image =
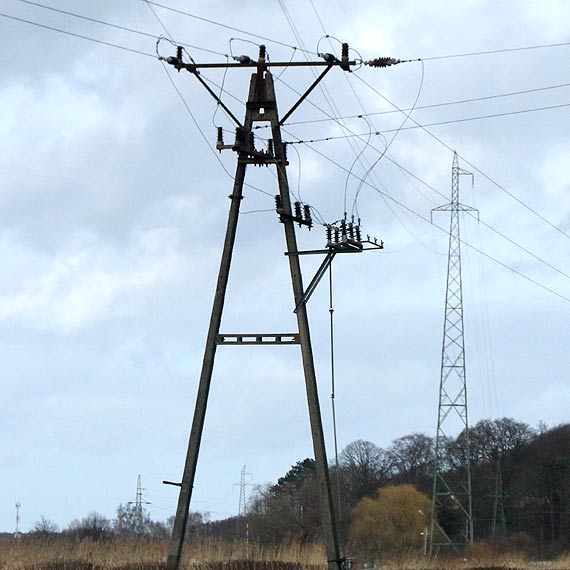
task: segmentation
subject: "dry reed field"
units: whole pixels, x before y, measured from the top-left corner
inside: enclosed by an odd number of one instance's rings
[[[7,539],[0,542],[0,570],[164,570],[168,541],[137,539],[115,539],[100,541],[85,539],[79,541],[61,537],[16,540]],[[324,550],[320,544],[289,543],[277,546],[265,546],[240,542],[225,542],[217,540],[199,540],[192,544],[182,562],[181,570],[326,570]],[[534,561],[522,555],[512,554],[497,556],[483,551],[465,558],[428,558],[414,554],[397,559],[374,564],[369,563],[365,566],[374,570],[570,570],[570,552],[552,561]],[[362,570],[365,561],[354,560],[352,570]]]

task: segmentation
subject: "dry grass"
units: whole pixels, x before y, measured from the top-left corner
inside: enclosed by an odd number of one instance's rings
[[[79,541],[57,537],[31,540],[7,540],[0,543],[0,570],[153,570],[163,568],[168,549],[168,541],[136,539],[115,539],[97,542],[89,539]],[[324,570],[326,565],[322,562],[326,559],[322,545],[303,545],[295,543],[270,547],[242,542],[224,542],[217,540],[199,540],[192,543],[185,551],[181,566],[183,570]]]
[[[57,537],[44,539],[7,540],[0,542],[0,570],[164,570],[168,541],[132,539],[116,539],[98,542],[87,539],[79,541]],[[214,540],[200,540],[192,543],[187,549],[181,565],[183,570],[326,570],[325,555],[322,545],[292,543],[271,547],[241,542],[230,543]],[[496,555],[482,550],[471,553],[468,558],[428,558],[415,554],[380,563],[372,567],[378,570],[570,570],[570,552],[553,561],[545,562],[534,561],[523,555],[513,554]],[[361,570],[365,561],[356,561],[352,570]]]

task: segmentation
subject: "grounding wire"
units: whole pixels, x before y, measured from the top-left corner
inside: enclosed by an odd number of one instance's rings
[[[336,473],[336,480],[339,522],[339,529],[342,536],[343,530],[343,515],[341,495],[338,445],[337,425],[335,397],[336,399],[336,389],[335,382],[336,378],[335,371],[335,352],[334,315],[333,292],[333,262],[329,263],[329,299],[330,349],[331,390],[331,406],[335,461]]]
[[[339,465],[338,456],[338,441],[334,392],[334,346],[333,323],[332,300],[332,263],[329,267],[330,286],[331,324],[331,373],[332,391],[331,398],[333,426],[333,434],[335,455],[336,471],[336,480],[338,495],[339,519],[339,529],[342,534],[342,511],[341,506],[340,483]],[[301,39],[294,23],[290,16],[283,0],[279,0],[279,4],[286,18],[293,33],[301,45],[304,47]],[[325,85],[320,84],[319,88],[324,98],[331,110],[333,114],[340,115],[340,113],[328,91]],[[311,71],[316,80],[317,76],[315,70],[311,67]],[[336,122],[343,128],[341,121]],[[351,145],[352,150],[356,153],[356,149]]]
[[[521,277],[526,280],[564,300],[570,303],[570,298],[556,291],[503,262],[466,241],[461,239],[462,244]],[[447,234],[449,233],[448,229],[443,228],[429,219],[387,193],[383,192],[369,182],[365,181],[366,185],[389,200],[397,204],[404,209],[425,222],[430,223],[435,227]],[[348,173],[348,169],[325,154],[310,145],[306,145],[313,151],[342,170]],[[355,174],[352,175],[358,178]]]
[[[570,239],[570,234],[561,229],[541,214],[529,206],[514,194],[493,179],[463,156],[458,153],[458,155],[462,160],[486,179],[513,199],[548,225],[566,237]],[[415,124],[435,140],[450,151],[454,152],[453,148],[439,137],[412,118],[411,119]],[[401,110],[395,104],[377,89],[365,80],[356,73],[353,75],[362,82],[396,109]]]

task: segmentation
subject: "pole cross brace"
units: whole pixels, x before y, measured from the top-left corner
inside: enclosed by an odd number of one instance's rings
[[[276,334],[219,334],[216,338],[216,345],[293,345],[300,344],[299,333],[278,333]]]
[[[305,291],[302,297],[295,308],[294,313],[297,313],[301,306],[306,304],[316,288],[318,284],[322,278],[332,262],[337,252],[333,249],[330,249],[327,254],[309,285]]]

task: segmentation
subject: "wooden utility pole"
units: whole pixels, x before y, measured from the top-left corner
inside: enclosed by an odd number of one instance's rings
[[[300,345],[320,499],[323,532],[329,570],[340,570],[344,560],[340,557],[337,531],[322,423],[306,305],[307,295],[304,290],[296,238],[295,224],[311,226],[310,210],[301,210],[299,204],[293,212],[286,170],[287,162],[285,146],[282,140],[281,127],[285,121],[333,67],[337,66],[347,71],[358,62],[348,60],[348,45],[343,43],[343,52],[340,60],[329,54],[324,54],[321,62],[272,62],[270,67],[299,66],[324,67],[323,71],[287,113],[280,120],[278,112],[273,80],[266,57],[265,46],[261,46],[257,63],[245,57],[235,64],[186,64],[182,62],[182,50],[178,47],[177,56],[165,59],[178,70],[185,69],[196,77],[237,125],[235,143],[225,146],[220,128],[217,149],[230,149],[237,153],[237,164],[222,255],[202,366],[194,414],[181,483],[164,482],[180,486],[180,492],[167,564],[170,570],[178,570],[182,553],[190,505],[217,347],[221,345]],[[248,164],[276,166],[279,193],[276,197],[276,210],[283,225],[293,293],[293,298],[298,330],[294,332],[269,334],[229,334],[219,333],[234,246],[246,171]],[[242,125],[201,77],[199,69],[218,67],[256,67],[251,77],[244,121]],[[268,150],[255,150],[253,131],[254,123],[268,122],[273,136]],[[384,67],[400,62],[389,58],[365,62],[373,67]]]

